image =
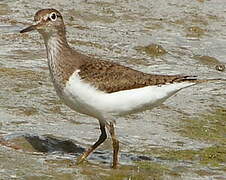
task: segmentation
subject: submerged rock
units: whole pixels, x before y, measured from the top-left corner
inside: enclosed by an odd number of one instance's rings
[[[204,35],[205,34],[205,30],[197,26],[192,26],[194,27],[188,27],[187,30],[187,37],[197,37],[198,38]]]
[[[144,52],[150,56],[153,57],[161,56],[166,54],[167,52],[161,45],[155,44],[151,44],[149,45],[144,47],[140,46],[135,47],[136,50],[139,51]]]
[[[224,71],[225,69],[225,65],[220,63],[221,62],[217,59],[213,57],[207,56],[203,55],[205,56],[195,55],[193,58],[197,60],[202,64],[209,66],[210,68],[214,68],[214,66],[216,70],[220,71]]]
[[[44,135],[42,136],[24,133],[18,133],[16,134],[11,134],[6,136],[2,138],[1,143],[16,149],[20,149],[25,151],[34,152],[53,153],[51,152],[71,153],[82,153],[85,149],[75,144],[75,142],[71,140],[53,136],[54,135]]]
[[[159,56],[163,55],[167,53],[165,49],[160,45],[155,44],[151,44],[145,47],[145,52],[150,55],[153,56]]]

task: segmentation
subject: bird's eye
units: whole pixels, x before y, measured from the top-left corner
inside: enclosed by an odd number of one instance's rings
[[[56,21],[57,17],[56,13],[54,12],[50,14],[49,19],[52,21]]]

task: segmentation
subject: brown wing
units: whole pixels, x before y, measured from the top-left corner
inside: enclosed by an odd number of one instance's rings
[[[123,90],[127,90],[137,88],[139,88],[152,85],[162,85],[164,84],[178,82],[190,80],[196,80],[191,75],[192,79],[186,79],[190,77],[191,76],[171,75],[161,75],[149,74],[138,71],[118,64],[112,62],[100,60],[92,60],[87,62],[80,66],[80,70],[79,74],[81,78],[88,82],[92,84],[100,90],[110,93],[119,91]]]

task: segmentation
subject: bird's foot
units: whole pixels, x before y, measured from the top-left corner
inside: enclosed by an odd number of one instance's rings
[[[91,153],[89,148],[87,151],[86,151],[77,158],[76,163],[77,165],[80,164],[85,161],[87,156]]]

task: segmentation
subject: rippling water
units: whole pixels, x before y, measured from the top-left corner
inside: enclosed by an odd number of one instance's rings
[[[0,132],[3,136],[16,133],[24,133],[41,135],[49,134],[64,138],[72,139],[77,142],[79,146],[87,147],[93,143],[99,135],[98,123],[95,119],[73,112],[63,104],[56,95],[50,81],[43,40],[37,32],[20,35],[19,30],[32,23],[34,14],[40,8],[53,7],[62,12],[67,29],[68,40],[73,48],[91,56],[114,61],[127,66],[146,72],[152,72],[162,74],[181,74],[196,75],[202,78],[226,78],[226,72],[216,70],[216,65],[224,65],[226,61],[226,28],[225,13],[226,5],[225,1],[203,0],[175,0],[161,1],[144,0],[127,1],[107,0],[51,1],[41,1],[31,2],[27,0],[20,1],[2,0],[0,4],[0,82],[1,86],[0,95]],[[135,164],[136,157],[147,154],[154,149],[169,150],[196,150],[216,144],[212,141],[186,136],[175,130],[183,125],[185,119],[192,119],[213,112],[217,109],[226,109],[226,82],[215,82],[196,86],[182,91],[151,112],[147,111],[142,113],[117,119],[117,132],[121,145],[122,158],[121,162],[122,166],[120,173],[127,179],[140,176],[144,179],[151,179],[152,175],[145,171],[139,171],[143,166]],[[53,173],[59,174],[63,172],[61,179],[90,179],[96,171],[102,173],[98,178],[109,178],[108,173],[112,174],[104,162],[110,162],[111,143],[109,139],[98,151],[104,153],[103,157],[94,154],[90,161],[95,164],[86,164],[76,168],[67,167],[65,160],[77,158],[66,155],[36,155],[16,150],[12,148],[8,149],[4,146],[0,146],[0,176],[4,179],[11,178],[24,179],[22,178],[54,177]],[[165,173],[154,178],[175,178],[174,172],[177,178],[188,179],[194,177],[198,179],[218,178],[223,180],[226,175],[224,170],[225,162],[222,169],[212,168],[208,165],[196,166],[197,161],[193,160],[186,162],[165,160],[152,154],[150,162],[166,167],[171,171],[159,169]],[[158,55],[148,52],[146,48],[153,44],[161,46],[166,53]],[[21,162],[30,164],[32,166],[22,166]],[[28,173],[32,170],[34,174]]]

